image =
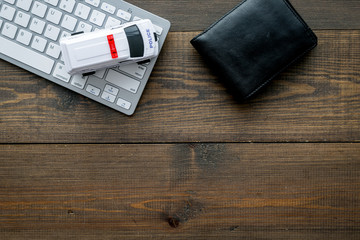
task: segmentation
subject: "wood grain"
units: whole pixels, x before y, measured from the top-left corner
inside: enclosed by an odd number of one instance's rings
[[[189,43],[191,39],[240,2],[211,0],[201,1],[127,0],[132,3],[172,21],[171,31],[135,114],[128,117],[5,62],[0,62],[0,239],[67,239],[207,239],[324,239],[328,240],[359,239],[360,231],[360,25],[359,17],[360,7],[358,0],[289,0],[319,37],[319,46],[282,74],[262,93],[247,103],[238,103],[228,94],[218,78],[212,73]]]
[[[149,239],[149,235],[156,239],[189,239],[248,238],[271,239],[307,239],[327,236],[331,239],[355,239],[360,233],[360,144],[352,144],[152,144],[30,145],[0,145],[0,235],[8,239],[17,239],[23,237],[27,239],[67,239],[71,238],[84,239],[88,238],[97,239]],[[169,218],[177,224],[169,224]]]
[[[229,0],[225,1],[213,0],[208,0],[192,1],[180,0],[176,1],[162,0],[128,0],[128,2],[141,7],[160,16],[170,20],[172,24],[171,31],[198,31],[203,30],[221,17],[241,2],[241,0]],[[318,29],[360,29],[360,23],[359,18],[360,6],[358,0],[328,0],[324,1],[304,0],[290,0],[291,3],[311,28]]]
[[[325,30],[316,32],[319,38],[319,46],[312,51],[275,80],[260,96],[245,104],[237,103],[226,91],[221,82],[209,69],[198,54],[188,42],[198,32],[170,33],[164,48],[134,116],[128,117],[36,76],[5,62],[0,62],[0,117],[0,143],[108,143],[149,142],[243,142],[251,141],[258,142],[303,142],[307,141],[320,142],[352,142],[360,140],[360,30]]]

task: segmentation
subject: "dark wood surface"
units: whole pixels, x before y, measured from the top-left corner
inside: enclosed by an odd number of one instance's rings
[[[262,93],[248,103],[236,103],[188,41],[236,5],[239,1],[154,1],[128,0],[173,22],[171,31],[135,114],[128,117],[16,67],[0,60],[0,239],[328,239],[360,239],[360,3],[356,0],[341,1],[329,0],[292,0],[291,2],[318,36],[320,42],[316,48],[282,74]]]

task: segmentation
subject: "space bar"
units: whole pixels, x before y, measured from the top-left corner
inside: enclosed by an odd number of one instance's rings
[[[16,60],[36,69],[48,74],[50,74],[54,64],[53,60],[40,54],[22,46],[16,43],[14,43],[2,37],[0,37],[0,53],[1,53]]]

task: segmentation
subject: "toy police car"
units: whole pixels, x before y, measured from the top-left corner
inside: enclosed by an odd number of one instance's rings
[[[88,33],[77,34],[60,40],[61,49],[65,63],[66,70],[72,75],[77,73],[88,74],[97,70],[118,65],[144,61],[157,56],[159,51],[158,40],[154,27],[151,21],[146,19],[136,21],[124,24],[119,26]]]

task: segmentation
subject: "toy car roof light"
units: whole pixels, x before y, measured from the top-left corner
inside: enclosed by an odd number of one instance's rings
[[[66,69],[70,75],[80,73],[84,74],[112,66],[132,63],[145,61],[157,56],[159,52],[158,39],[153,25],[151,21],[147,19],[143,19],[114,27],[93,32],[78,34],[67,37],[60,40],[60,44]]]

